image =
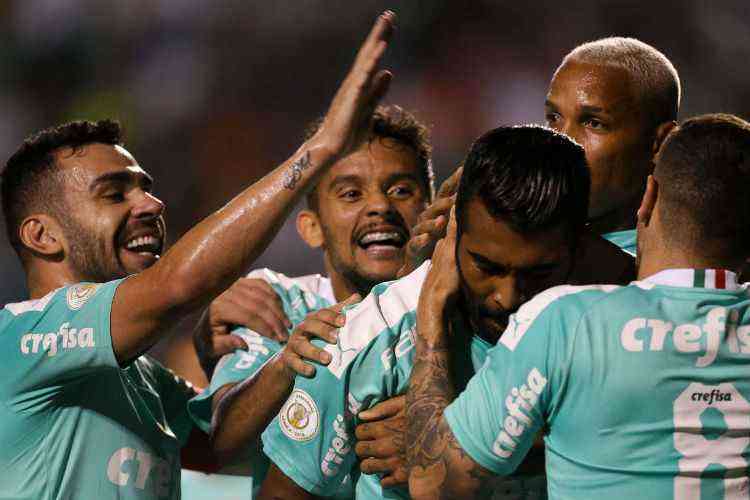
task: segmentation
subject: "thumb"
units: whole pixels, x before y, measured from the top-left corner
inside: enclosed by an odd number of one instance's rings
[[[401,396],[395,397],[382,402],[369,409],[358,414],[358,416],[361,420],[368,421],[380,420],[398,414],[405,406],[405,396]]]
[[[451,238],[455,240],[457,233],[457,226],[455,208],[455,204],[451,209],[450,213],[450,217],[446,231],[446,238]]]
[[[356,293],[349,297],[345,300],[335,305],[332,309],[337,312],[341,312],[344,307],[358,303],[362,300],[361,295]]]

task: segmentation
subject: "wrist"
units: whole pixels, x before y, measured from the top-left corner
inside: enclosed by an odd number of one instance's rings
[[[310,152],[312,159],[321,165],[329,165],[334,163],[343,157],[343,148],[340,140],[331,139],[322,128],[303,144],[303,148]]]

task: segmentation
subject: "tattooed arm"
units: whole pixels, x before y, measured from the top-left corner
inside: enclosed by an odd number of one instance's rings
[[[462,450],[443,417],[443,412],[456,396],[451,374],[450,344],[453,340],[460,341],[465,339],[453,339],[449,336],[447,314],[455,305],[455,300],[459,292],[459,279],[455,259],[456,231],[455,216],[452,212],[445,238],[438,243],[433,256],[432,265],[421,292],[417,312],[417,334],[414,365],[407,394],[407,441],[409,445],[407,452],[410,494],[414,499],[433,498],[470,497],[478,492],[484,479],[491,474],[478,465]]]

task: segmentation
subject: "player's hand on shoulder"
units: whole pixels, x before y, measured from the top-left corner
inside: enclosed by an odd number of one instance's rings
[[[358,416],[362,422],[356,428],[355,433],[357,440],[355,451],[360,461],[360,468],[362,472],[369,474],[380,474],[382,487],[406,486],[408,481],[405,441],[406,427],[406,397],[402,395],[381,402],[368,410],[361,412]]]
[[[336,344],[338,335],[337,330],[345,324],[345,315],[342,311],[345,306],[354,304],[362,300],[358,294],[354,294],[346,300],[328,308],[321,309],[311,313],[295,328],[281,354],[283,362],[287,369],[297,374],[307,377],[315,376],[315,366],[303,360],[308,360],[325,365],[331,362],[331,355],[324,350],[312,344],[312,339],[319,339],[331,344]]]
[[[389,71],[378,69],[394,30],[396,15],[391,11],[386,11],[379,16],[369,34],[357,53],[354,63],[335,95],[319,130],[312,139],[326,149],[334,156],[344,156],[369,136],[372,114],[379,101],[387,92],[392,75]]]
[[[282,342],[288,339],[288,330],[292,325],[284,312],[281,299],[268,282],[261,279],[241,278],[211,303],[205,312],[194,333],[194,344],[203,368],[209,378],[214,366],[223,355],[230,353],[237,349],[247,349],[245,343],[241,338],[230,333],[235,326],[245,327],[265,337]]]
[[[405,259],[404,264],[397,274],[399,278],[407,275],[419,267],[422,263],[431,258],[438,240],[445,238],[450,212],[455,203],[456,195],[463,168],[461,165],[441,186],[432,204],[428,206],[418,219],[418,223],[412,228],[410,240],[407,242]]]

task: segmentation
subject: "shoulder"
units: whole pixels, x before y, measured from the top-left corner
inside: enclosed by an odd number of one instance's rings
[[[513,350],[532,326],[541,323],[554,322],[555,327],[563,330],[576,325],[585,314],[598,302],[611,296],[612,293],[628,288],[615,285],[593,285],[581,286],[561,285],[542,292],[520,307],[518,311],[510,318],[508,326],[500,339],[500,343]]]
[[[389,345],[398,338],[412,336],[415,328],[417,307],[420,291],[430,265],[428,261],[415,271],[401,279],[376,285],[368,295],[360,303],[346,310],[346,324],[339,332],[339,339],[337,345],[328,345],[324,348],[332,354],[333,360],[327,368],[338,377],[364,349],[377,342]]]
[[[261,268],[250,272],[245,277],[251,279],[261,279],[272,285],[277,292],[282,296],[292,293],[296,291],[305,295],[322,298],[331,304],[335,303],[331,283],[329,279],[319,274],[306,275],[295,277],[290,277],[282,273],[277,272],[267,268]]]

